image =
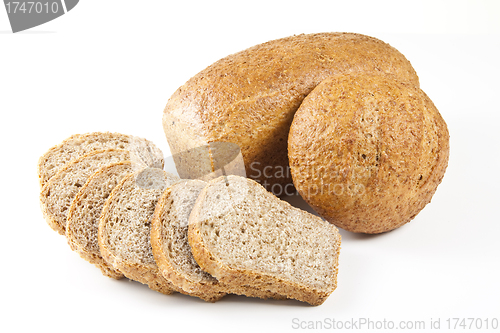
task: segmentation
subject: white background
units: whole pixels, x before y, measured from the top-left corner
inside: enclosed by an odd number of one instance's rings
[[[430,330],[430,320],[441,319],[441,331],[446,331],[448,318],[500,318],[500,256],[499,180],[500,6],[500,1],[303,1],[195,2],[82,0],[71,12],[49,23],[18,34],[11,34],[5,9],[0,8],[0,98],[2,154],[0,166],[3,177],[1,196],[1,298],[0,331],[25,331],[80,332],[107,331],[164,332],[201,330],[205,332],[295,332],[293,321],[354,320],[362,318],[378,321],[424,321],[426,330]],[[230,295],[214,305],[183,295],[161,295],[136,282],[110,280],[68,248],[64,238],[51,230],[42,218],[38,202],[37,160],[47,149],[73,134],[95,131],[118,131],[152,139],[168,156],[169,150],[161,125],[162,110],[171,94],[193,75],[220,58],[262,42],[295,34],[325,31],[345,31],[362,33],[382,39],[400,50],[412,63],[420,77],[422,89],[431,97],[447,122],[451,136],[451,153],[448,170],[431,203],[409,224],[392,232],[376,236],[364,236],[342,231],[343,238],[337,289],[322,306],[312,307],[296,301],[267,301]]]

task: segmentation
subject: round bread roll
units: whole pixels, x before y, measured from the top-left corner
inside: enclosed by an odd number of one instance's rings
[[[393,47],[375,38],[353,33],[317,33],[319,34],[298,35],[263,43],[219,60],[196,75],[174,93],[166,105],[163,117],[163,127],[180,177],[186,179],[200,178],[215,171],[214,165],[227,165],[238,153],[214,156],[213,152],[221,149],[211,147],[214,142],[231,142],[241,151],[247,175],[278,195],[283,189],[283,185],[291,184],[291,177],[288,168],[287,145],[288,133],[294,114],[304,99],[321,81],[330,76],[345,73],[391,73],[403,80],[418,85],[418,77],[408,60]]]
[[[428,96],[413,83],[404,82],[391,75],[364,75],[341,75],[329,78],[317,86],[305,99],[296,113],[290,129],[288,144],[288,153],[291,172],[295,186],[303,198],[324,218],[339,227],[350,231],[371,234],[386,232],[401,226],[413,219],[431,199],[446,170],[449,154],[449,133],[445,122]]]

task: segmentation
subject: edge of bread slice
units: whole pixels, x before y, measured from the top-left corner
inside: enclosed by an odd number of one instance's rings
[[[163,278],[154,259],[150,242],[151,222],[157,202],[164,190],[177,181],[178,177],[162,170],[153,168],[147,168],[128,175],[113,189],[103,208],[98,227],[98,241],[102,257],[112,266],[130,279],[146,284],[152,289],[165,294],[170,294],[179,289]]]
[[[40,203],[43,215],[50,227],[57,232],[61,234],[65,234],[67,215],[73,200],[79,191],[85,184],[89,177],[95,173],[100,168],[111,163],[121,161],[130,160],[130,154],[128,150],[114,149],[93,151],[69,162],[54,175],[44,186],[40,194]]]
[[[217,279],[202,270],[193,258],[187,237],[188,233],[188,223],[189,215],[199,194],[207,183],[201,180],[185,180],[172,185],[166,190],[158,201],[152,221],[151,234],[151,243],[154,257],[162,275],[173,284],[185,291],[189,295],[198,297],[206,301],[213,302],[218,300],[225,295],[225,288],[218,283]]]
[[[228,286],[236,286],[247,285],[273,292],[314,305],[321,305],[335,289],[337,284],[338,262],[341,238],[336,227],[320,218],[294,207],[276,197],[255,181],[237,176],[223,176],[209,182],[201,192],[190,215],[188,236],[193,255],[200,267]]]
[[[98,241],[98,231],[99,219],[106,201],[112,191],[124,177],[133,172],[132,161],[123,161],[104,166],[98,170],[91,176],[80,190],[73,201],[69,209],[66,228],[66,237],[71,249],[76,252],[84,259],[101,269],[102,273],[111,278],[119,279],[124,276],[104,260],[100,252]]]
[[[37,171],[39,178],[41,188],[67,163],[79,157],[96,150],[113,149],[123,149],[132,152],[132,162],[156,168],[163,168],[164,164],[163,153],[151,141],[135,136],[117,133],[103,132],[94,132],[90,133],[72,135],[61,143],[51,148],[44,154],[39,159],[37,166]]]

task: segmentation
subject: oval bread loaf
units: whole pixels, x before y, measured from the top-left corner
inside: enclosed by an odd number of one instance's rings
[[[247,175],[274,192],[279,191],[272,185],[292,183],[288,169],[287,146],[288,133],[294,114],[306,96],[322,81],[329,76],[345,73],[390,73],[415,85],[419,84],[417,76],[409,61],[393,47],[375,38],[353,33],[319,33],[293,36],[264,43],[221,59],[196,75],[174,93],[165,108],[163,118],[163,126],[180,178],[196,178],[200,171],[213,168],[214,159],[205,157],[197,148],[221,141],[235,143],[241,148]]]
[[[336,76],[322,82],[308,95],[295,115],[289,134],[288,149],[291,171],[296,188],[304,199],[323,217],[337,226],[350,231],[366,233],[379,233],[395,229],[413,219],[431,199],[443,177],[447,166],[449,153],[449,133],[445,122],[428,96],[415,84],[401,81],[390,75],[372,75],[364,74]]]

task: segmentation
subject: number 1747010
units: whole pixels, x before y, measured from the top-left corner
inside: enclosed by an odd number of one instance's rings
[[[48,2],[6,2],[5,5],[8,13],[21,13],[25,14],[38,13],[38,14],[45,13],[59,13],[59,3],[56,1]]]

